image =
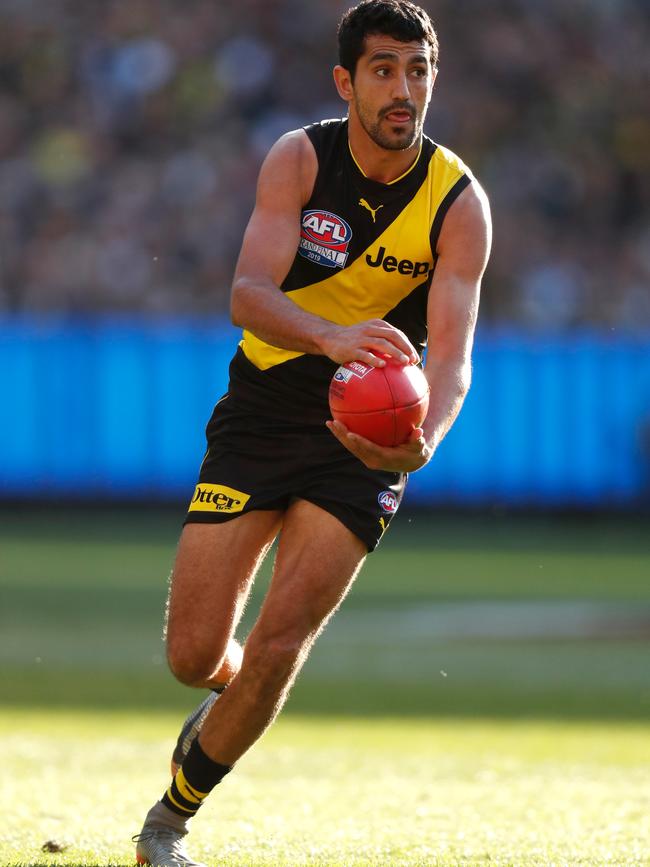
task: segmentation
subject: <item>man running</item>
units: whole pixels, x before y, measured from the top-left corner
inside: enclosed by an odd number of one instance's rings
[[[346,595],[368,552],[373,550],[401,502],[407,474],[425,465],[456,418],[470,384],[470,358],[481,280],[490,247],[490,214],[485,194],[460,159],[422,134],[422,128],[437,72],[438,41],[428,14],[407,0],[367,0],[345,13],[338,31],[340,62],[334,69],[335,88],[348,106],[347,119],[324,121],[284,135],[271,149],[260,171],[255,208],[245,233],[232,288],[231,319],[245,331],[231,366],[228,393],[218,402],[207,430],[208,447],[178,547],[168,606],[167,649],[170,668],[180,682],[213,691],[186,721],[173,756],[174,779],[148,814],[137,844],[137,861],[170,867],[196,864],[185,851],[183,837],[205,798],[275,719],[318,634]],[[425,371],[431,390],[428,416],[405,444],[390,449],[377,446],[329,419],[328,384],[338,365],[354,360],[381,367],[387,355],[403,363],[419,363],[428,342]],[[272,579],[257,620],[242,650],[234,635],[258,567],[280,532]]]

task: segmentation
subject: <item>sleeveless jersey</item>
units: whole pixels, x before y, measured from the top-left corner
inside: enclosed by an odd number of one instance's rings
[[[348,144],[347,120],[327,120],[304,128],[318,159],[318,171],[311,197],[303,209],[300,241],[296,256],[281,288],[299,307],[343,326],[370,319],[381,318],[405,332],[422,357],[426,342],[427,297],[437,257],[437,243],[444,218],[451,204],[473,179],[469,169],[451,152],[423,136],[420,154],[408,171],[387,185],[366,177],[356,162]],[[330,416],[327,394],[330,380],[338,365],[326,357],[286,350],[269,345],[246,330],[231,366],[229,393],[244,407],[274,418],[289,418],[304,424],[322,424]]]

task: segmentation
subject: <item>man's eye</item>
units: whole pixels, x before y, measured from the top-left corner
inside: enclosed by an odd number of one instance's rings
[[[376,69],[376,74],[383,77],[388,76],[389,72],[388,68],[382,67]]]

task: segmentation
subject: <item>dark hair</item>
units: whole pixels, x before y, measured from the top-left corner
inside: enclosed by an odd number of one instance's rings
[[[347,11],[341,19],[338,30],[339,62],[354,77],[358,60],[365,50],[365,38],[369,35],[382,34],[403,42],[422,41],[429,45],[431,64],[436,67],[438,59],[438,40],[431,19],[425,10],[407,0],[364,0],[361,3]]]

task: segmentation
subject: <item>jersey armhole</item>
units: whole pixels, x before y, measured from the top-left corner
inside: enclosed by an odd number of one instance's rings
[[[438,257],[437,245],[444,220],[451,206],[458,197],[469,185],[472,179],[468,174],[463,174],[448,191],[437,210],[436,214],[433,221],[430,233],[430,243],[432,255],[435,263]]]
[[[322,193],[327,182],[325,176],[332,153],[336,150],[339,135],[344,127],[344,122],[334,120],[307,125],[303,128],[314,150],[318,167],[311,194],[305,206]]]
[[[308,203],[312,200],[317,191],[319,190],[321,181],[321,161],[319,157],[318,149],[312,137],[309,133],[309,129],[305,127],[303,129],[307,136],[309,144],[308,146],[312,148],[317,167],[311,190],[305,200],[303,208],[307,207]]]

